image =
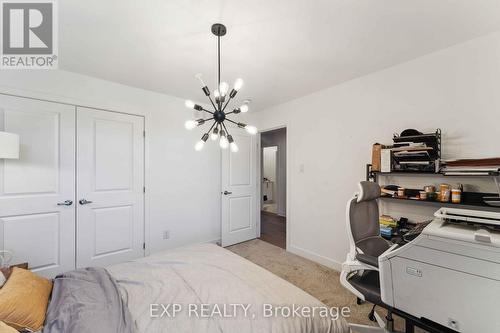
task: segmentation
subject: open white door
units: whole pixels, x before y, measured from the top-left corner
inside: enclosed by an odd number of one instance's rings
[[[235,153],[227,149],[222,151],[222,240],[221,242],[223,247],[249,240],[257,237],[257,215],[256,217],[258,199],[256,190],[257,146],[256,137],[238,129],[232,129],[231,133],[240,150]]]
[[[144,147],[144,117],[83,108],[77,108],[77,115],[77,257],[77,267],[104,266],[144,256]]]
[[[10,250],[13,254],[12,264],[27,262],[31,270],[39,274],[52,277],[62,272],[74,269],[75,263],[75,107],[60,104],[4,95],[0,95],[0,130],[15,133],[20,136],[20,159],[0,159],[0,250]]]

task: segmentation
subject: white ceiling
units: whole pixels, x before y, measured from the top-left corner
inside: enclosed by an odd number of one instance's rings
[[[232,83],[238,76],[246,80],[239,99],[250,97],[253,101],[253,110],[262,109],[420,56],[500,29],[500,1],[496,0],[142,0],[59,0],[59,42],[60,68],[128,85],[187,98],[204,101],[204,96],[194,75],[201,72],[213,90],[216,70],[216,38],[210,32],[211,23],[222,22],[228,27],[228,33],[222,40],[222,79]]]

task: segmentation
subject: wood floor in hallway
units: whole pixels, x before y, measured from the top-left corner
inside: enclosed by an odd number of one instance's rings
[[[278,215],[266,212],[261,212],[261,232],[260,239],[267,242],[284,249],[286,248],[286,218]]]

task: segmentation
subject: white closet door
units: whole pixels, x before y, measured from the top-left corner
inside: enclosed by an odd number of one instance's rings
[[[77,252],[77,267],[104,266],[144,256],[144,190],[144,121],[143,117],[77,107]]]
[[[227,149],[222,152],[222,233],[222,246],[227,246],[249,240],[257,237],[257,231],[256,227],[257,219],[256,215],[257,209],[257,188],[256,163],[257,149],[256,138],[239,129],[233,128],[230,132],[239,148],[239,151],[235,153]]]
[[[63,271],[74,269],[75,263],[75,107],[23,98],[0,95],[0,130],[20,134],[20,158],[16,160],[0,159],[0,249],[13,251],[14,257],[13,263],[28,262],[31,269],[40,274],[51,277]],[[68,200],[66,205],[57,205]]]

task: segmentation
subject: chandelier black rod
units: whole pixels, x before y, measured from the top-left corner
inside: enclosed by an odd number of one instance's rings
[[[233,98],[229,97],[226,103],[222,109],[222,112],[224,112],[224,111],[231,100]]]
[[[234,124],[238,125],[240,123],[231,120],[231,119],[226,118],[224,119]]]
[[[202,107],[202,111],[209,113],[213,115],[214,113],[214,112],[207,110],[203,108]]]
[[[218,41],[218,85],[218,89],[220,88],[221,78],[220,60],[220,33],[217,39]],[[220,28],[219,27],[219,32],[220,32]]]
[[[210,133],[214,126],[215,124],[216,126],[217,122],[215,120],[209,129],[206,133]]]
[[[217,111],[217,106],[216,108],[215,104],[212,99],[210,95],[206,96],[208,97],[215,111]],[[212,114],[214,113],[212,112],[211,112]],[[211,111],[206,111],[209,112]]]
[[[226,138],[229,134],[230,136],[230,134],[226,127],[224,123],[222,123],[222,127],[223,125],[225,132],[226,130]]]

